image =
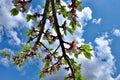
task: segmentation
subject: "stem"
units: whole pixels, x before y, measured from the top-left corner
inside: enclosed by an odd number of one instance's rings
[[[64,45],[64,41],[62,39],[62,35],[61,35],[59,27],[60,27],[58,23],[57,16],[56,15],[56,11],[55,7],[54,0],[51,0],[52,10],[53,15],[54,19],[54,22],[56,30],[57,35],[60,43],[63,55],[64,58],[67,62],[71,70],[73,78],[73,80],[75,80],[74,70],[70,61],[67,57],[67,56]]]
[[[42,22],[43,23],[39,22],[38,27],[40,27],[41,28],[38,35],[39,35],[37,39],[36,43],[39,43],[40,40],[43,32],[44,30],[44,26],[46,22],[48,10],[49,10],[50,1],[48,0],[46,0],[45,7],[43,14]]]
[[[50,50],[49,51],[49,47],[48,49],[41,41],[40,44],[51,54],[52,54]]]
[[[72,4],[72,8],[76,7],[75,6],[75,4],[76,0],[71,0]]]

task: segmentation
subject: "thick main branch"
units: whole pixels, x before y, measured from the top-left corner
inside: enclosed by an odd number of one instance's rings
[[[54,0],[51,0],[52,10],[53,15],[54,19],[54,22],[56,30],[57,35],[60,43],[63,55],[64,58],[67,62],[71,70],[73,78],[75,80],[74,70],[70,61],[67,57],[64,45],[64,42],[62,38],[62,35],[61,35],[59,27],[60,27],[58,23],[58,20],[56,15],[56,11],[55,7]]]

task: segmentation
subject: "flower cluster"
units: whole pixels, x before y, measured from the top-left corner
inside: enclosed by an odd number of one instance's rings
[[[43,60],[43,62],[47,61],[52,62],[52,55],[49,53],[48,53]]]
[[[53,16],[49,16],[48,18],[50,22],[51,26],[54,22],[54,20]]]
[[[44,34],[44,39],[46,39],[49,43],[53,43],[52,42],[57,40],[59,38],[56,36],[52,35],[50,31],[48,30],[50,29],[47,29]]]
[[[37,29],[34,27],[32,27],[32,30],[29,30],[26,32],[29,37],[28,42],[29,42],[36,38],[38,34],[38,29]]]
[[[30,6],[30,1],[20,0],[13,0],[12,2],[18,11],[24,12],[28,12],[28,10]]]
[[[67,48],[66,47],[66,51],[71,54],[73,53],[77,53],[79,51],[79,47],[77,46],[77,42],[73,41],[69,43],[69,46],[71,47]]]
[[[54,55],[50,53],[48,53],[43,60],[44,63],[45,61],[45,65],[43,69],[41,70],[43,74],[51,74],[55,72],[60,69],[60,68],[62,64],[61,59],[63,58],[60,56],[57,57]],[[56,61],[58,62],[54,63],[53,60],[53,55],[55,59],[56,58]]]
[[[76,5],[74,8],[72,4],[69,4],[68,7],[70,9],[69,14],[68,20],[69,18],[72,22],[77,23],[76,16],[77,18],[76,9]]]

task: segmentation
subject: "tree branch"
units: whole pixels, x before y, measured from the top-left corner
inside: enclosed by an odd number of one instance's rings
[[[43,17],[42,20],[39,22],[38,27],[40,27],[40,30],[38,35],[39,35],[36,42],[38,44],[42,35],[43,31],[44,31],[44,26],[47,18],[47,14],[49,9],[50,1],[49,0],[46,0],[46,3],[45,3],[45,8],[43,13]],[[41,22],[42,21],[42,22]]]
[[[58,23],[57,16],[56,15],[56,11],[55,7],[54,0],[51,0],[52,10],[53,15],[54,19],[54,22],[56,30],[57,35],[61,46],[64,59],[66,60],[71,70],[73,78],[73,80],[75,80],[74,70],[71,64],[71,63],[67,57],[67,56],[64,45],[64,41],[62,39],[62,35],[61,35],[59,27],[60,27]]]

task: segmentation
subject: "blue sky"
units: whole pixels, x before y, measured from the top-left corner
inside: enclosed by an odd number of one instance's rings
[[[120,63],[120,50],[119,46],[120,42],[120,16],[120,12],[119,7],[120,9],[120,1],[118,0],[83,0],[83,5],[82,3],[83,8],[82,12],[79,12],[78,16],[80,17],[79,21],[82,25],[82,29],[77,29],[75,35],[69,38],[68,40],[70,40],[74,38],[78,39],[80,43],[87,43],[92,45],[94,51],[93,53],[94,57],[90,60],[85,59],[83,56],[79,56],[79,58],[77,61],[78,63],[82,63],[82,72],[83,76],[87,78],[89,80],[120,80],[120,67],[119,69]],[[12,17],[9,12],[13,7],[11,0],[0,0],[1,1],[0,6],[0,50],[4,49],[8,51],[11,55],[15,55],[15,53],[21,49],[21,46],[25,44],[26,36],[24,33],[26,29],[30,28],[34,24],[31,22],[27,23],[25,20],[24,15],[20,14],[16,17]],[[4,59],[2,55],[0,55],[0,80],[38,80],[38,78],[37,74],[42,65],[42,63],[38,60],[37,59],[31,60],[27,63],[25,65],[22,69],[20,69],[12,65],[12,63],[5,58]],[[34,0],[32,4],[32,8],[30,9],[29,13],[32,13],[37,10],[41,10],[40,5],[44,3],[39,0]],[[42,80],[63,80],[58,78],[60,78],[64,76],[64,74],[59,77],[60,72],[61,73],[66,73],[62,70],[60,70],[56,75],[48,76]]]

